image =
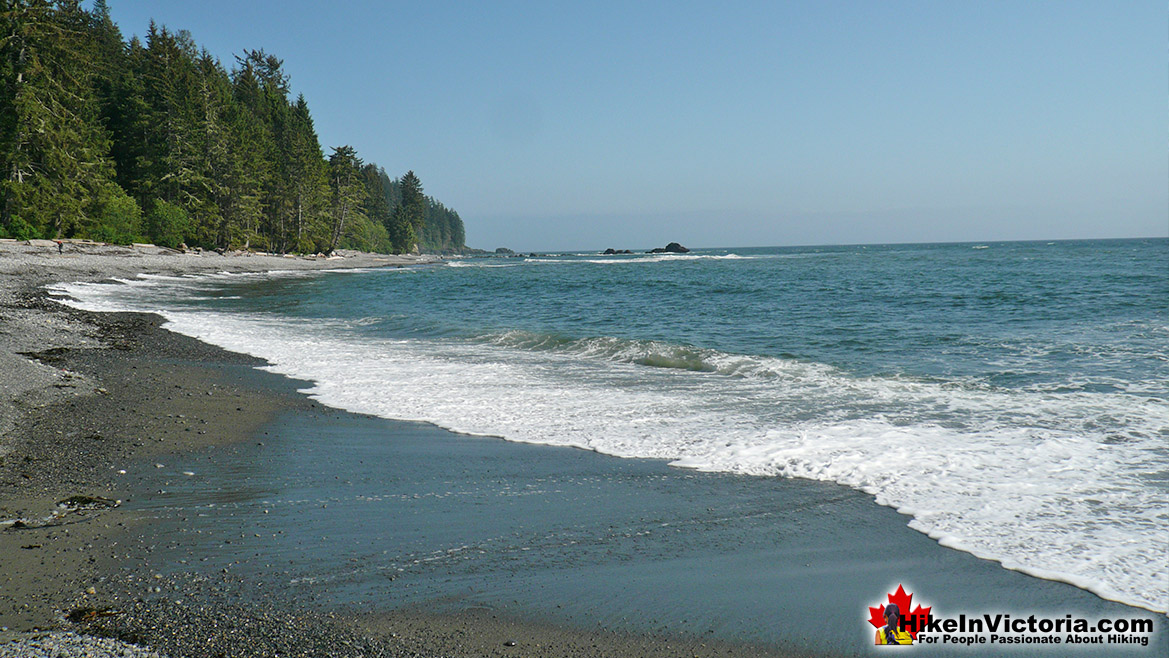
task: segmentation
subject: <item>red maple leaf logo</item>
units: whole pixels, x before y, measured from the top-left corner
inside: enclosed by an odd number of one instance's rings
[[[932,607],[923,607],[919,605],[912,613],[908,612],[912,603],[912,594],[907,593],[900,583],[895,593],[887,595],[888,602],[896,605],[901,613],[901,627],[906,630],[916,642],[918,631],[925,628]],[[884,616],[884,604],[876,607],[869,607],[870,614],[869,623],[878,629],[887,625]],[[910,619],[916,620],[916,627],[912,622],[908,623]]]

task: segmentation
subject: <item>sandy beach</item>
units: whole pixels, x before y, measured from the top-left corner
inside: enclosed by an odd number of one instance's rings
[[[158,329],[158,317],[90,314],[48,300],[41,286],[57,281],[105,279],[147,273],[169,275],[223,271],[242,272],[414,265],[423,259],[353,254],[351,258],[325,259],[249,255],[185,254],[154,247],[127,248],[66,242],[60,254],[55,246],[0,243],[0,359],[6,374],[0,387],[0,482],[4,531],[0,533],[0,554],[5,555],[0,600],[0,624],[7,639],[71,625],[67,618],[84,621],[92,610],[108,610],[116,597],[106,584],[110,570],[136,560],[117,548],[126,530],[141,523],[115,505],[133,493],[119,487],[116,472],[129,462],[167,456],[204,446],[248,439],[278,406],[301,402],[293,393],[283,397],[231,384],[225,377],[233,369],[250,370],[255,362]],[[71,497],[94,499],[77,505],[58,505]],[[185,419],[202,420],[195,431]]]
[[[151,247],[125,248],[67,243],[60,254],[54,246],[0,243],[0,365],[6,373],[0,383],[0,533],[0,656],[83,655],[254,656],[538,656],[811,655],[677,637],[604,630],[584,631],[512,618],[480,609],[441,613],[415,609],[365,616],[314,610],[277,591],[257,591],[228,569],[217,579],[196,570],[157,573],[148,558],[165,540],[150,517],[125,505],[157,484],[149,475],[125,478],[124,474],[203,452],[262,441],[264,428],[282,413],[320,414],[320,406],[295,391],[298,383],[254,369],[260,362],[160,329],[161,318],[137,314],[95,314],[70,308],[50,300],[41,286],[58,281],[95,281],[144,273],[174,275],[194,273],[413,266],[426,258],[357,254],[334,260],[251,255],[183,254]]]
[[[895,652],[942,658],[1169,657],[1169,167],[1154,135],[1162,131],[1164,5],[1150,2],[1061,4],[821,3],[298,3],[285,12],[259,2],[9,1],[1,12],[0,183],[0,658],[884,658]]]
[[[308,384],[259,369],[265,362],[162,329],[155,314],[85,312],[53,300],[43,286],[56,282],[225,272],[425,266],[426,258],[352,254],[333,260],[254,255],[182,254],[152,247],[56,246],[2,242],[0,250],[0,555],[0,658],[11,656],[697,656],[870,655],[864,607],[904,577],[937,610],[1155,619],[1159,629],[1163,616],[1105,600],[1066,583],[1037,579],[941,545],[907,526],[908,518],[857,490],[826,482],[699,472],[669,466],[666,460],[617,458],[586,451],[455,434],[429,424],[353,414],[323,406],[301,392]],[[1107,647],[1107,655],[1160,655],[1168,644],[1159,632],[1147,646]],[[999,655],[1049,655],[1042,651],[1010,647]],[[298,502],[278,507],[267,502],[273,495]],[[974,655],[965,647],[929,655]]]

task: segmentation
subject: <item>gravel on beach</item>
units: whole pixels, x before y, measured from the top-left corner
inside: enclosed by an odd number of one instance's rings
[[[162,654],[147,648],[129,644],[113,639],[82,635],[70,632],[54,632],[50,633],[33,633],[24,638],[0,645],[0,658],[59,658],[63,656],[85,656],[89,658],[163,658]]]
[[[158,316],[127,313],[89,313],[52,301],[43,286],[57,282],[131,278],[140,273],[179,275],[205,272],[405,266],[428,262],[426,258],[357,254],[334,260],[241,255],[183,254],[158,248],[65,244],[64,249],[0,241],[0,414],[0,656],[100,657],[331,656],[404,658],[482,656],[537,656],[576,658],[607,656],[792,656],[743,646],[567,629],[503,618],[483,611],[438,615],[416,610],[353,615],[320,611],[282,591],[255,591],[238,579],[181,571],[167,575],[142,572],[142,555],[157,538],[149,521],[117,504],[135,495],[133,481],[118,474],[131,462],[166,458],[253,438],[278,411],[317,404],[297,392],[295,382],[254,369],[263,362],[165,331]]]
[[[115,505],[126,494],[117,478],[118,467],[133,460],[195,449],[215,441],[246,440],[279,406],[305,402],[290,389],[286,396],[254,391],[226,380],[231,368],[249,369],[261,363],[159,329],[159,317],[134,314],[95,314],[71,308],[50,299],[43,286],[61,281],[96,281],[147,273],[173,275],[221,271],[244,272],[413,265],[428,259],[355,253],[340,259],[177,253],[168,249],[67,243],[60,254],[56,247],[4,241],[0,243],[0,368],[6,375],[0,378],[0,552],[5,558],[0,574],[0,656],[211,656],[197,639],[215,638],[222,655],[244,655],[245,645],[257,655],[276,655],[294,639],[315,648],[281,655],[393,655],[385,652],[345,651],[352,640],[332,642],[325,623],[313,632],[289,632],[286,618],[266,623],[262,613],[245,614],[210,602],[202,605],[202,615],[176,615],[163,604],[126,598],[111,575],[134,557],[117,553],[128,529],[142,524]],[[145,647],[135,628],[169,644],[173,652],[164,655]],[[135,643],[60,630],[65,629],[112,635],[115,629],[100,625],[117,617],[117,632],[129,635]],[[236,647],[222,635],[206,631],[241,623],[247,632],[236,635]],[[181,434],[185,419],[204,415],[209,429]],[[70,507],[59,503],[78,495],[111,504]],[[188,393],[194,386],[213,394],[197,398]],[[257,638],[251,625],[270,629]],[[111,601],[128,601],[114,609]]]

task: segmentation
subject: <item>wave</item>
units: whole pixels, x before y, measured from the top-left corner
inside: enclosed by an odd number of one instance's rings
[[[1095,390],[1016,390],[960,379],[932,381],[899,377],[859,377],[825,364],[784,358],[737,354],[660,341],[508,331],[465,339],[389,339],[363,329],[377,318],[326,324],[266,316],[178,310],[166,304],[162,289],[185,283],[76,284],[56,288],[91,310],[161,310],[172,330],[270,361],[270,370],[314,383],[306,392],[329,406],[392,418],[430,422],[455,431],[525,442],[578,447],[622,457],[663,458],[677,466],[713,471],[833,481],[871,493],[877,502],[913,516],[910,526],[950,546],[1040,577],[1067,581],[1107,598],[1162,612],[1169,611],[1169,548],[1162,538],[1169,521],[1169,493],[1162,479],[1169,406],[1163,398]]]
[[[665,341],[629,339],[608,336],[586,337],[575,337],[518,330],[480,336],[474,340],[506,348],[552,352],[650,367],[719,374],[731,377],[745,377],[766,378],[788,375],[796,370],[829,372],[834,370],[828,366],[789,359],[740,355],[707,348],[702,348]]]
[[[605,256],[599,255],[595,257],[557,258],[549,258],[541,257],[524,259],[525,263],[546,264],[564,264],[578,263],[607,265],[697,261],[710,260],[751,260],[757,258],[753,256],[742,256],[733,253],[724,255],[710,254],[626,254]]]
[[[712,260],[750,260],[758,257],[752,256],[742,256],[735,254],[718,255],[704,254],[638,254],[634,255],[594,256],[596,257],[553,255],[533,257],[490,258],[478,259],[448,260],[443,262],[447,267],[462,268],[510,268],[527,265],[576,264],[609,265],[625,265]]]
[[[455,268],[499,268],[516,267],[522,264],[518,262],[497,262],[485,259],[483,260],[449,260],[444,262],[445,266]]]

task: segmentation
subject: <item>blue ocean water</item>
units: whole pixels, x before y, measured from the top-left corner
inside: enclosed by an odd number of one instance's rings
[[[459,259],[428,267],[351,272],[144,278],[117,284],[72,284],[57,288],[89,309],[160,311],[176,331],[268,359],[272,370],[314,382],[309,393],[330,406],[517,441],[580,447],[620,457],[662,457],[677,466],[703,470],[826,480],[856,488],[913,517],[909,525],[944,544],[1040,577],[1064,580],[1108,598],[1163,612],[1169,610],[1169,272],[1169,239],[698,250],[686,255],[563,254],[514,258]]]

